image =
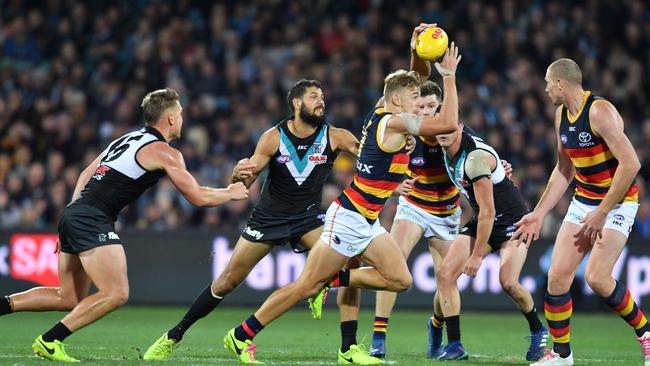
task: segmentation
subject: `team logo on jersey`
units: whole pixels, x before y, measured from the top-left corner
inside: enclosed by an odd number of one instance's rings
[[[310,155],[308,158],[309,161],[314,163],[315,164],[323,164],[327,162],[328,158],[326,155]]]
[[[412,159],[411,158],[410,164],[416,166],[422,166],[426,163],[425,162],[423,157],[416,157]]]
[[[111,168],[106,165],[100,165],[96,170],[93,176],[93,179],[100,180],[104,177],[107,171]]]
[[[563,134],[560,137],[561,141],[563,144],[567,144],[568,140],[567,136]]]
[[[292,161],[292,157],[289,155],[281,155],[276,158],[276,161],[281,164],[285,164],[288,163]]]
[[[314,144],[311,149],[312,153],[315,154],[320,154],[323,152],[324,148],[324,147],[322,144],[318,143],[319,144]]]
[[[579,141],[583,143],[587,143],[591,141],[592,137],[588,132],[580,132],[578,136]]]

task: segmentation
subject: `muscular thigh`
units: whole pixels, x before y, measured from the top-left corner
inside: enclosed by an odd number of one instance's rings
[[[424,233],[424,229],[419,225],[411,221],[405,220],[395,220],[391,229],[390,234],[400,249],[405,259],[408,257]]]
[[[314,246],[319,239],[323,231],[323,227],[322,225],[302,235],[300,239],[300,244],[304,247],[310,249]]]
[[[471,253],[475,240],[473,237],[463,235],[459,235],[450,246],[447,253],[442,261],[441,267],[446,273],[455,277],[460,276],[464,265]]]
[[[551,260],[551,265],[549,271],[549,277],[557,278],[564,280],[570,284],[574,277],[580,263],[589,250],[590,246],[589,239],[582,237],[576,238],[575,235],[580,230],[580,226],[574,223],[564,221],[559,230],[553,250]]]
[[[523,245],[517,246],[517,241],[507,241],[501,245],[500,254],[501,261],[500,268],[500,273],[501,277],[518,279],[526,259],[527,255],[527,248]]]
[[[65,298],[69,296],[73,296],[78,300],[84,298],[87,294],[90,288],[92,281],[86,273],[83,267],[78,255],[62,252],[60,251],[58,261],[58,270],[60,285],[61,296]]]
[[[252,242],[242,237],[240,237],[236,244],[229,261],[222,273],[226,273],[230,276],[243,279],[261,259],[269,253],[273,248],[273,244],[268,242]]]
[[[432,237],[428,239],[428,247],[433,259],[436,271],[438,271],[443,260],[447,255],[450,249],[450,248],[454,241],[452,240],[444,240]]]
[[[114,244],[94,248],[83,252],[79,254],[80,261],[85,271],[99,290],[123,289],[128,288],[127,265],[125,254],[122,245]]]
[[[405,260],[399,248],[390,234],[384,233],[374,238],[368,246],[361,256],[362,260],[370,264],[384,277],[388,279],[393,279],[402,276],[409,271]]]

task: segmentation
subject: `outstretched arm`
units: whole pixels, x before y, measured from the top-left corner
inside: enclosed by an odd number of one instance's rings
[[[410,69],[417,72],[420,77],[420,82],[421,84],[428,80],[430,76],[431,72],[431,66],[430,62],[422,59],[417,55],[416,48],[416,44],[419,34],[426,30],[427,28],[436,26],[436,24],[421,23],[421,24],[414,28],[411,39],[410,44],[411,54],[410,65]]]
[[[140,150],[137,155],[138,162],[146,169],[150,171],[164,169],[172,182],[187,199],[191,203],[197,206],[206,207],[218,206],[228,201],[246,199],[249,193],[243,183],[230,184],[227,188],[217,189],[209,187],[200,186],[193,176],[187,171],[183,157],[179,151],[162,142],[155,142],[146,146]]]
[[[260,172],[264,170],[272,157],[278,149],[280,136],[277,128],[271,128],[262,135],[251,158],[246,158],[239,161],[233,169],[232,179],[233,183],[242,182],[249,188],[256,180]]]

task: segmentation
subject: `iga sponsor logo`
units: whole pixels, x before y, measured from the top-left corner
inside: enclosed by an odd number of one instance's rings
[[[14,279],[27,280],[42,285],[55,287],[59,285],[57,259],[58,255],[54,253],[56,246],[57,234],[14,234],[10,239],[10,245],[11,249],[10,260],[11,275]]]
[[[281,155],[276,158],[276,161],[281,164],[285,164],[292,161],[292,157],[289,155]]]
[[[420,166],[424,165],[425,162],[423,157],[416,157],[412,159],[411,158],[410,164],[416,166]]]

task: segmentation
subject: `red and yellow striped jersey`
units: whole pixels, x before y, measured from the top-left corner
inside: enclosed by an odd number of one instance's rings
[[[360,146],[355,175],[352,183],[337,199],[337,203],[347,209],[358,212],[366,218],[369,222],[373,222],[377,219],[387,200],[402,180],[405,173],[408,169],[409,157],[406,152],[404,143],[396,150],[389,150],[381,145],[386,127],[386,122],[390,119],[391,113],[387,112],[382,108],[377,108],[366,121],[363,130],[363,134]]]
[[[563,148],[573,163],[576,171],[575,176],[576,184],[575,199],[585,204],[595,206],[601,202],[611,185],[613,177],[618,165],[618,161],[611,152],[605,141],[592,130],[589,118],[589,110],[593,103],[605,99],[593,95],[588,91],[584,95],[583,105],[578,115],[574,118],[570,117],[567,107],[562,105],[560,127],[560,138]],[[635,180],[629,188],[621,202],[638,202],[638,187]]]
[[[419,137],[414,150],[410,156],[408,175],[412,178],[417,176],[419,178],[415,183],[411,192],[405,199],[415,205],[434,215],[443,217],[451,215],[457,212],[460,202],[460,191],[453,183],[450,178],[445,167],[444,162],[443,151],[436,140]]]

